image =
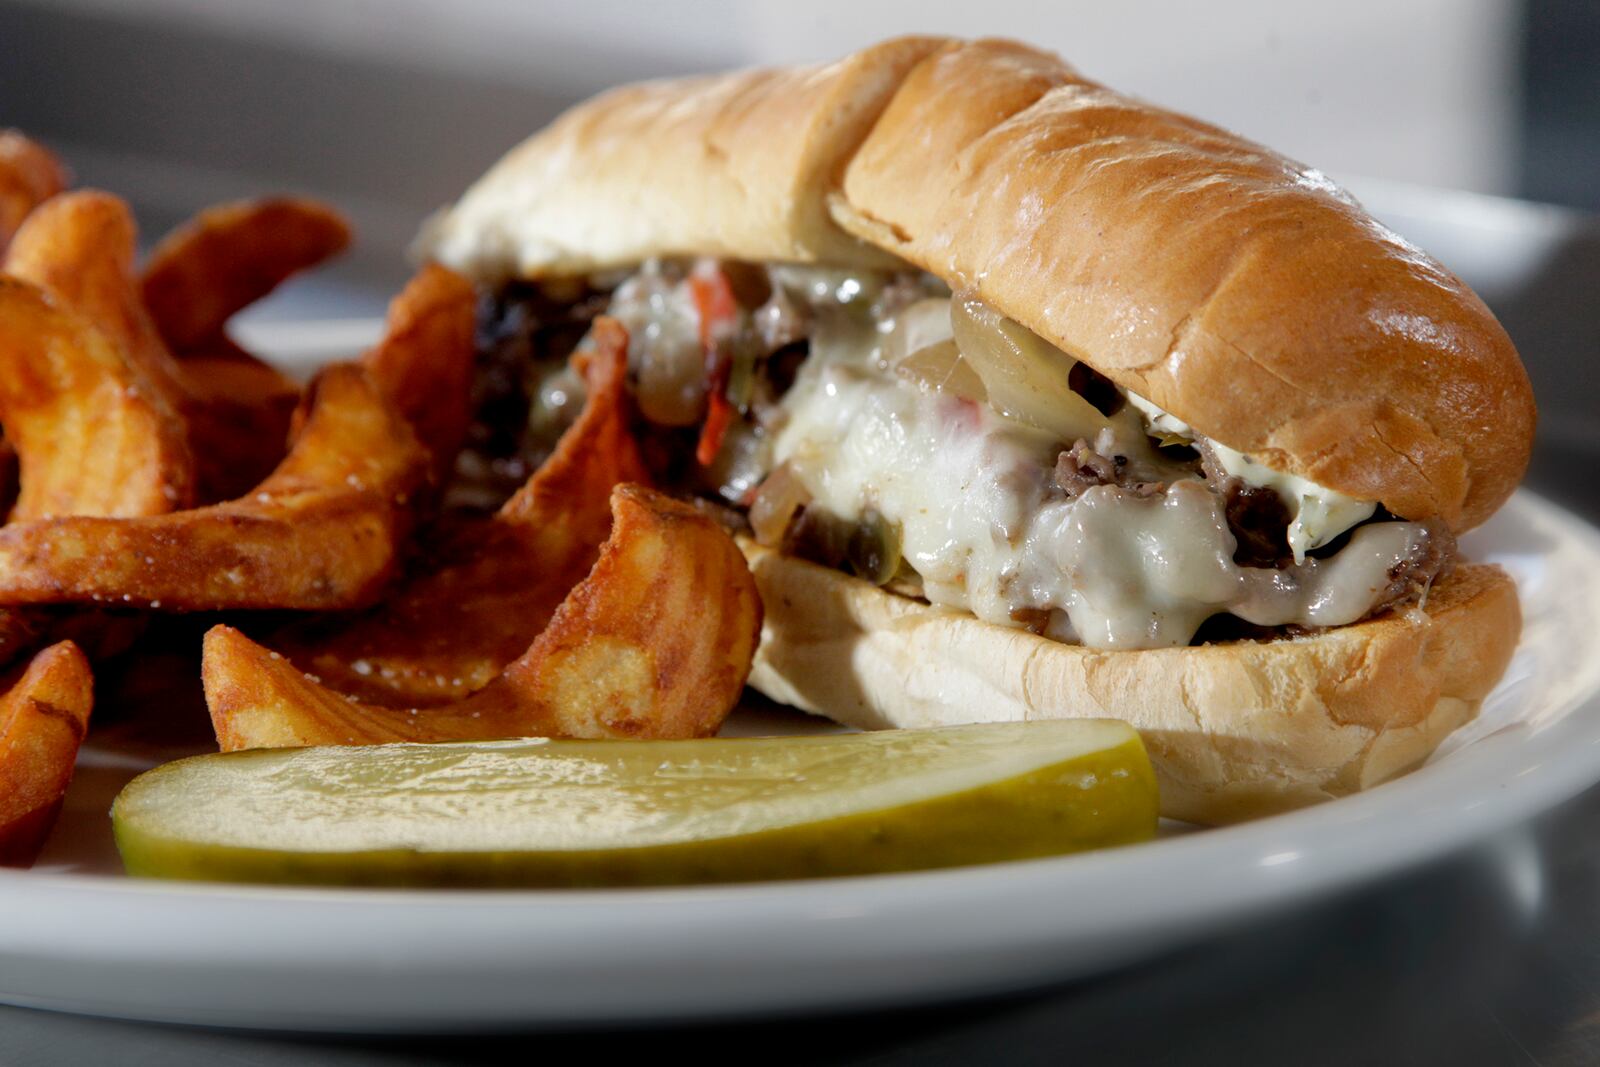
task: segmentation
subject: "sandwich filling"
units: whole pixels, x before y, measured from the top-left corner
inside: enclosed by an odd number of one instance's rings
[[[733,523],[764,544],[994,623],[1098,648],[1135,649],[1290,633],[1346,624],[1421,598],[1453,558],[1454,543],[1444,523],[1398,521],[1377,507],[1273,469],[1204,436],[1142,397],[1124,391],[975,298],[918,273],[845,272],[700,260],[652,262],[625,276],[514,286],[487,303],[482,320],[476,425],[459,474],[474,503],[489,506],[511,491],[548,452],[582,405],[582,381],[567,363],[595,314],[611,314],[628,328],[630,375],[646,457],[662,485],[722,502]]]

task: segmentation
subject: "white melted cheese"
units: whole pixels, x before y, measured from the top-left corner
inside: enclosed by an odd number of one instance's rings
[[[1110,486],[1094,487],[1069,500],[1050,488],[1054,464],[1063,444],[1057,435],[1008,419],[981,403],[889,370],[881,354],[892,328],[839,314],[819,321],[808,360],[782,404],[784,416],[773,440],[773,462],[789,464],[816,503],[844,518],[857,519],[870,510],[900,526],[904,558],[919,574],[930,602],[964,610],[990,622],[1016,626],[1018,617],[1048,613],[1048,635],[1096,647],[1132,649],[1187,644],[1205,618],[1224,611],[1261,625],[1333,626],[1354,622],[1367,614],[1388,583],[1393,565],[1421,548],[1425,534],[1417,523],[1381,523],[1362,528],[1331,560],[1307,559],[1283,569],[1240,567],[1232,559],[1236,546],[1218,498],[1199,478],[1176,481],[1164,493],[1142,496]],[[1351,511],[1318,520],[1308,502],[1337,496],[1303,482],[1307,490],[1300,498],[1301,543],[1307,546]]]
[[[1208,438],[1207,445],[1226,472],[1251,486],[1275,490],[1293,516],[1287,530],[1287,539],[1296,563],[1304,563],[1308,551],[1323,546],[1347,530],[1371,517],[1376,510],[1376,504],[1349,497],[1300,477],[1272,469],[1257,462],[1247,455]],[[1198,436],[1189,425],[1140,396],[1124,391],[1125,398],[1144,415],[1150,429],[1194,441]]]

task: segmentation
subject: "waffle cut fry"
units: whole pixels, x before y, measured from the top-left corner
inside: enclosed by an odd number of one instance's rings
[[[311,679],[286,659],[224,625],[207,633],[203,669],[207,701],[220,747],[225,751],[263,747],[469,740],[532,736],[579,738],[690,738],[714,734],[741,693],[760,633],[761,607],[751,574],[730,535],[701,511],[639,486],[620,486],[612,493],[613,530],[590,574],[572,590],[528,649],[483,688],[457,703],[426,709],[387,708],[355,701]]]
[[[361,615],[310,618],[271,635],[267,643],[338,691],[385,706],[424,707],[460,700],[486,685],[544,629],[563,598],[590,571],[612,527],[610,491],[621,482],[645,482],[646,470],[629,430],[625,388],[627,335],[614,320],[600,319],[593,328],[597,344],[588,364],[589,391],[583,412],[561,440],[555,453],[494,516],[453,527],[432,544],[409,574],[388,591],[379,605]]]

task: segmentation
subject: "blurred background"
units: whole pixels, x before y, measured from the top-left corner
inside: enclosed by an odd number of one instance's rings
[[[810,0],[802,4],[729,0],[587,4],[499,0],[0,0],[0,123],[21,126],[55,144],[76,164],[82,179],[131,194],[157,227],[210,199],[285,187],[330,198],[357,216],[365,242],[360,268],[397,279],[398,255],[423,213],[452,198],[506,148],[573,102],[620,81],[745,65],[827,59],[884,36],[911,31],[1017,36],[1059,51],[1086,73],[1128,92],[1213,120],[1347,179],[1369,178],[1600,209],[1600,5],[1586,0],[1224,0],[1193,5],[1141,0],[1109,4],[1012,0],[921,0],[916,4]]]

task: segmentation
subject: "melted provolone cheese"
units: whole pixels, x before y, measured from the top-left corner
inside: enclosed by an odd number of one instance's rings
[[[1287,535],[1296,563],[1284,568],[1241,567],[1221,499],[1192,468],[1163,456],[1147,434],[1198,440],[1190,427],[1137,395],[1114,415],[1104,416],[1073,393],[1071,406],[1050,391],[1067,388],[1064,373],[1023,373],[991,352],[962,355],[952,333],[949,298],[915,286],[900,301],[876,299],[885,278],[782,267],[771,274],[809,326],[810,356],[779,406],[724,451],[749,451],[750,484],[777,464],[788,464],[814,504],[852,522],[870,515],[898,526],[903,559],[919,574],[926,599],[1006,626],[1044,618],[1047,635],[1096,647],[1130,649],[1188,644],[1204,620],[1223,611],[1260,625],[1336,626],[1367,616],[1388,585],[1396,566],[1424,547],[1426,534],[1418,523],[1384,522],[1364,526],[1330,559],[1305,555],[1374,514],[1374,508],[1207,440],[1206,445],[1229,474],[1279,493],[1293,515]],[[642,413],[653,422],[686,426],[699,418],[706,398],[696,313],[686,285],[651,266],[617,289],[610,310],[630,329],[630,359]],[[1054,485],[1056,458],[1080,436],[1102,456],[1116,457],[1122,480],[1165,487],[1147,492],[1100,484],[1071,496]]]
[[[922,577],[925,596],[934,603],[966,610],[987,621],[1008,625],[1024,614],[1049,613],[1049,635],[1103,648],[1142,648],[1187,644],[1205,618],[1224,611],[1262,625],[1332,626],[1354,622],[1367,614],[1389,582],[1392,567],[1417,547],[1424,534],[1416,523],[1381,523],[1359,531],[1337,556],[1279,569],[1241,567],[1232,561],[1236,545],[1218,497],[1196,476],[1174,482],[1163,492],[1143,496],[1108,484],[1067,499],[1051,488],[1051,474],[1062,443],[1057,436],[1000,415],[986,405],[892,373],[880,357],[885,329],[842,317],[820,325],[812,340],[812,354],[782,405],[786,416],[773,441],[773,461],[789,464],[818,505],[851,520],[871,511],[900,526],[904,558]]]

